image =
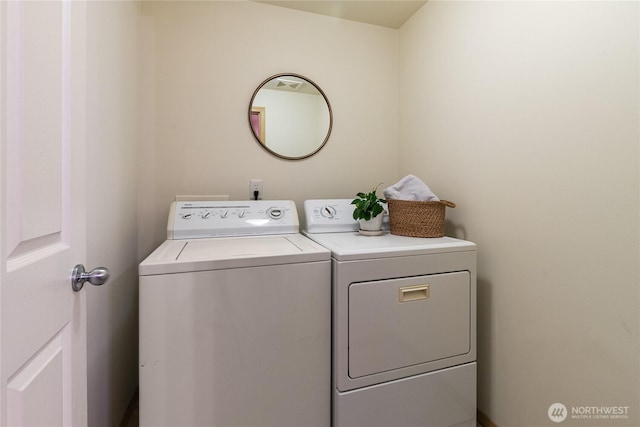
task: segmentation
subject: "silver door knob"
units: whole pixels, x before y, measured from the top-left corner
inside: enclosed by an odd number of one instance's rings
[[[102,285],[107,282],[110,276],[110,271],[104,267],[99,267],[87,272],[82,264],[77,264],[73,270],[71,280],[73,290],[77,292],[81,290],[85,282],[87,281],[93,285],[98,286]]]

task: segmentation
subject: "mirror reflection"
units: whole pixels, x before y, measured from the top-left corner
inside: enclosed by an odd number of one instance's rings
[[[260,145],[269,152],[279,157],[287,159],[301,159],[311,156],[320,150],[329,138],[332,126],[332,113],[328,99],[321,89],[311,80],[301,75],[290,73],[284,73],[271,76],[260,84],[251,98],[249,110],[249,119],[251,131]]]

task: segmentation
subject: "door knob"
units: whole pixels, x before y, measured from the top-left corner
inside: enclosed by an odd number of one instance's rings
[[[93,285],[98,286],[102,285],[107,282],[110,276],[110,271],[104,267],[99,267],[87,272],[82,264],[77,264],[73,270],[71,278],[72,289],[77,292],[81,290],[85,282],[87,281]]]

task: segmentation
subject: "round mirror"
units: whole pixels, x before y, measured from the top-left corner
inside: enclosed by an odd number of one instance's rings
[[[254,92],[250,102],[248,115],[251,130],[258,143],[269,152],[281,158],[288,159],[304,159],[318,152],[326,143],[330,135],[332,127],[332,112],[328,99],[324,93],[314,82],[303,76],[291,73],[284,73],[272,76],[262,82]]]

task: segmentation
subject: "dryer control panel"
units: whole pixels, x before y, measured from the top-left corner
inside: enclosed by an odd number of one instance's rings
[[[299,225],[296,207],[294,201],[272,200],[251,200],[249,201],[181,201],[171,203],[167,227],[167,238],[171,240],[231,236],[244,236],[298,233]]]
[[[353,218],[353,213],[355,206],[351,203],[353,199],[319,199],[317,200],[307,200],[304,202],[305,224],[305,231],[312,234],[317,233],[356,232],[359,230],[359,222]],[[388,230],[388,215],[385,207],[385,216],[383,220],[383,229]]]

